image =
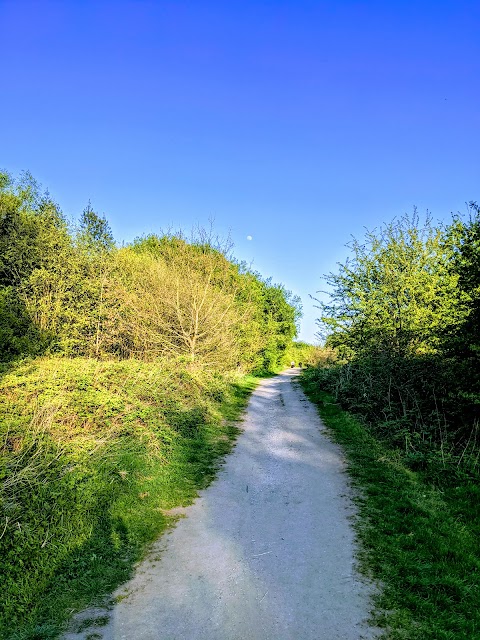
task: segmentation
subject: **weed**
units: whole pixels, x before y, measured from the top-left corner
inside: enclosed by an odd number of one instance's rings
[[[91,627],[97,627],[104,626],[108,624],[110,619],[109,616],[100,616],[93,618],[84,618],[79,624],[76,629],[76,633],[80,633],[87,630]]]

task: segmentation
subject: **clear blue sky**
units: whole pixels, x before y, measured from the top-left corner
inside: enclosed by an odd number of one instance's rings
[[[68,217],[78,217],[90,198],[94,209],[107,216],[117,241],[128,241],[141,234],[170,226],[188,228],[195,223],[207,225],[210,217],[221,234],[231,230],[236,255],[302,297],[305,314],[300,337],[313,342],[316,312],[309,296],[322,287],[320,277],[346,258],[348,239],[417,206],[422,213],[428,208],[435,218],[447,220],[451,211],[465,210],[465,200],[480,200],[480,1],[339,1],[189,2],[0,0],[0,166],[15,174],[28,169],[50,191]]]

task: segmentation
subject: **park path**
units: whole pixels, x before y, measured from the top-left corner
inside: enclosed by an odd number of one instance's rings
[[[355,570],[355,542],[350,520],[355,513],[341,450],[327,438],[316,410],[295,382],[296,370],[292,369],[262,382],[252,396],[244,419],[244,430],[213,484],[204,491],[171,532],[160,538],[145,561],[140,564],[133,579],[121,588],[116,595],[124,596],[111,611],[108,624],[87,629],[81,634],[67,634],[70,640],[88,637],[109,640],[355,640],[377,637],[375,631],[366,625],[373,587],[360,578]]]

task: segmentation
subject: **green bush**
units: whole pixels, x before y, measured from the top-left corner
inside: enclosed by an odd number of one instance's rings
[[[410,433],[408,421],[389,421],[379,424],[367,424],[365,420],[344,411],[324,389],[325,375],[311,368],[303,374],[302,382],[309,397],[317,403],[324,422],[335,440],[341,444],[346,455],[348,471],[356,489],[354,495],[360,515],[354,521],[361,544],[359,558],[363,572],[381,587],[375,595],[374,623],[385,628],[385,637],[394,640],[472,639],[477,637],[480,620],[477,604],[480,594],[480,474],[473,464],[439,448],[392,446],[392,433]]]

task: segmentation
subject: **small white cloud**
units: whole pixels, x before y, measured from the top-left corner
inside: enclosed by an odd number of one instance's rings
[[[254,238],[250,235],[247,235],[247,240],[250,241]]]

